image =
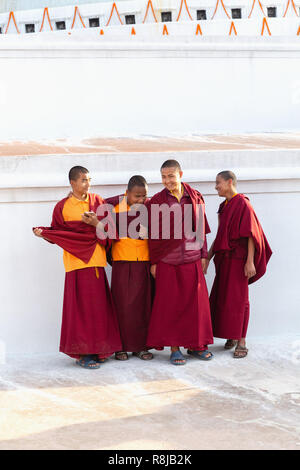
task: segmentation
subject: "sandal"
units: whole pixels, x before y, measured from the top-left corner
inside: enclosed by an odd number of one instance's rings
[[[186,361],[183,356],[181,352],[181,351],[178,350],[171,353],[170,360],[172,364],[178,366],[185,365],[186,363]],[[182,362],[177,362],[180,361]]]
[[[235,358],[244,358],[246,357],[248,353],[248,349],[246,347],[238,345],[235,349],[233,356]]]
[[[98,369],[100,368],[100,364],[99,364],[94,360],[94,356],[92,355],[87,355],[80,357],[80,359],[76,360],[76,364],[84,368],[89,369]]]
[[[146,351],[133,352],[132,355],[137,357],[143,360],[152,360],[153,358],[153,354],[151,352],[144,350]]]
[[[224,347],[224,349],[229,350],[236,346],[238,342],[237,340],[228,339],[225,344]]]
[[[129,359],[127,352],[123,351],[117,351],[119,352],[115,352],[115,358],[116,360],[125,361]]]
[[[194,350],[187,350],[187,353],[198,359],[206,361],[208,361],[212,359],[214,355],[209,351],[207,350],[202,351]],[[209,356],[206,355],[209,354]]]
[[[98,364],[102,364],[104,363],[106,359],[104,358],[98,358],[100,357],[96,354],[94,355],[93,356],[94,361]]]

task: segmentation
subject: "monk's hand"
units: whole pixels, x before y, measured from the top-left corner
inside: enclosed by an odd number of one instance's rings
[[[150,272],[154,279],[156,278],[156,271],[157,265],[155,264],[150,267]]]
[[[38,237],[43,238],[42,231],[42,229],[36,228],[34,229],[33,230],[34,235]]]
[[[255,276],[256,272],[255,266],[253,261],[248,259],[244,267],[244,272],[245,276],[249,279],[254,276]]]
[[[209,261],[210,263],[209,259],[203,258],[202,257],[201,261],[203,273],[206,275],[207,274],[207,270],[209,265]]]
[[[97,227],[99,221],[96,214],[93,212],[84,212],[86,213],[82,214],[82,221],[87,224],[92,225],[92,226]]]

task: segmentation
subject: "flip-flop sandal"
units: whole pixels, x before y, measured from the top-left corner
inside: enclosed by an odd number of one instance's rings
[[[202,360],[207,361],[211,360],[214,356],[211,352],[207,350],[203,351],[193,350],[194,351],[188,350],[187,349],[187,353],[198,359]],[[209,354],[211,355],[207,357],[207,354]]]
[[[246,357],[248,353],[248,349],[247,348],[242,346],[237,346],[235,350],[233,356],[235,358],[244,358]]]
[[[224,349],[229,350],[233,348],[237,345],[237,340],[227,340],[224,346]]]
[[[184,365],[186,364],[186,360],[185,360],[183,355],[182,355],[181,351],[177,350],[179,351],[172,352],[171,356],[170,357],[170,362],[174,365],[179,366]],[[184,361],[182,362],[175,362],[179,360]]]
[[[100,368],[100,364],[97,364],[92,355],[86,355],[77,360],[76,359],[76,364],[84,368],[92,370],[94,369],[98,369]]]
[[[99,358],[97,354],[93,355],[93,357],[94,361],[98,364],[102,364],[104,363],[106,359],[104,358]]]
[[[116,360],[125,361],[129,359],[127,352],[121,351],[117,352],[115,352],[115,358]]]
[[[137,357],[143,360],[152,360],[153,358],[153,354],[151,352],[147,351],[142,351],[138,352],[133,352],[132,355]]]

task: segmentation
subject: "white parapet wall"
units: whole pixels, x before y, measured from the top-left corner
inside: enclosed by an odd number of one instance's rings
[[[298,276],[300,249],[298,241],[300,225],[298,216],[300,201],[300,150],[280,150],[196,151],[192,152],[113,154],[27,156],[23,157],[1,157],[0,214],[2,224],[0,250],[1,267],[0,276],[1,289],[0,300],[0,340],[8,353],[56,352],[58,348],[61,318],[64,275],[61,249],[33,236],[31,229],[35,225],[49,225],[53,208],[57,201],[68,194],[69,188],[67,177],[68,171],[73,165],[79,164],[89,168],[93,179],[93,191],[105,197],[122,193],[125,189],[129,177],[133,174],[144,174],[149,182],[151,195],[161,188],[159,168],[162,162],[171,155],[181,162],[184,172],[184,180],[190,183],[204,194],[208,218],[212,231],[208,238],[210,245],[216,232],[217,224],[217,211],[220,200],[215,194],[214,183],[216,173],[223,169],[231,169],[235,171],[239,180],[238,190],[248,195],[259,217],[274,253],[265,276],[250,288],[251,314],[249,337],[299,333],[300,329],[299,305],[300,299]],[[209,289],[213,282],[214,268],[211,264],[207,278]]]
[[[78,138],[95,136],[170,135],[181,135],[225,132],[232,133],[299,130],[300,114],[300,41],[296,33],[291,36],[228,36],[230,20],[215,20],[205,24],[212,34],[207,34],[203,25],[203,35],[196,35],[197,23],[168,23],[168,35],[163,35],[163,24],[135,25],[135,35],[131,35],[131,25],[107,28],[104,35],[100,35],[99,30],[47,33],[32,35],[4,35],[0,39],[0,103],[2,111],[0,131],[0,140]],[[245,27],[261,30],[262,19],[245,20]],[[284,24],[287,31],[296,31],[299,20],[289,19]],[[281,30],[280,19],[270,19],[270,28]]]

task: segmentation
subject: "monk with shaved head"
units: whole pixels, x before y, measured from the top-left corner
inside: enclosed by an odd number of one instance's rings
[[[216,189],[219,196],[225,198],[218,210],[219,224],[217,234],[208,254],[208,261],[214,257],[216,273],[210,297],[210,303],[214,337],[227,339],[225,350],[235,347],[234,358],[244,358],[248,352],[246,345],[246,337],[249,319],[249,293],[248,285],[254,283],[263,276],[272,252],[259,221],[248,198],[244,195],[237,192],[237,179],[233,171],[225,170],[217,174],[216,181]]]
[[[174,160],[167,160],[161,167],[160,171],[164,189],[152,197],[148,204],[149,222],[149,249],[152,275],[155,279],[155,297],[149,327],[147,343],[149,347],[160,349],[167,347],[171,348],[170,362],[174,365],[184,365],[186,361],[179,347],[186,348],[189,355],[197,359],[208,361],[212,359],[213,355],[208,349],[208,345],[213,343],[208,292],[205,279],[207,251],[206,236],[210,231],[206,218],[204,201],[201,193],[186,183],[182,182],[183,172],[178,161]],[[164,223],[170,220],[170,230],[164,233]],[[159,218],[155,217],[156,211],[160,211]],[[190,214],[190,225],[187,221]]]

